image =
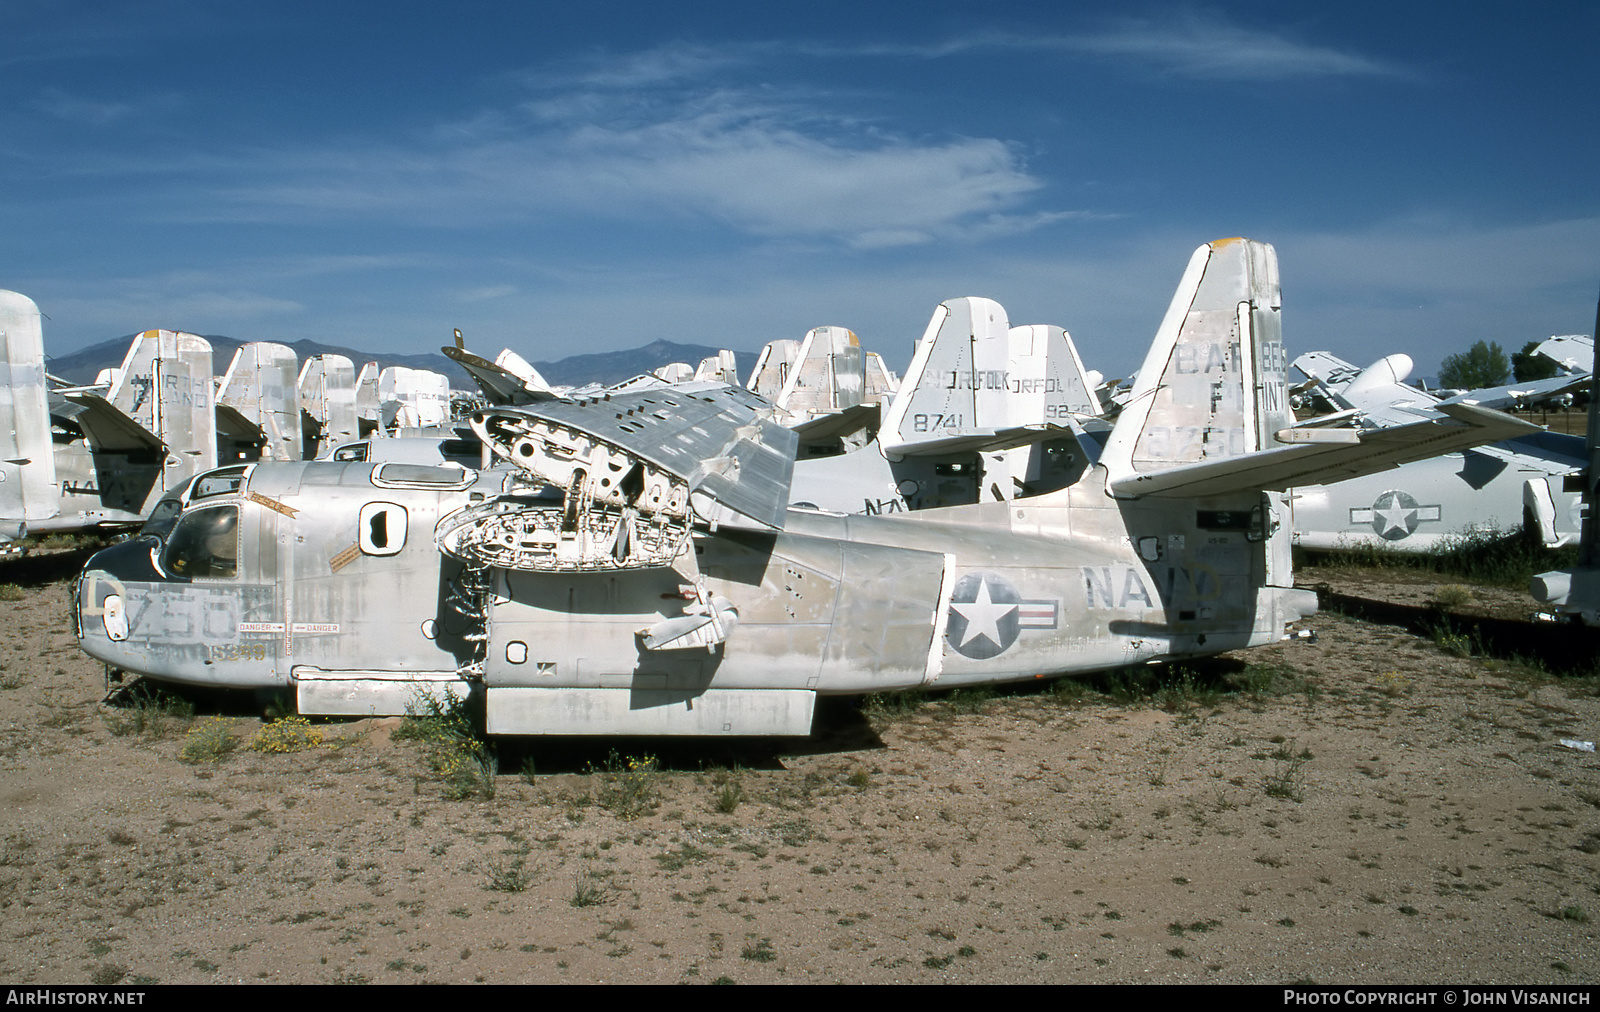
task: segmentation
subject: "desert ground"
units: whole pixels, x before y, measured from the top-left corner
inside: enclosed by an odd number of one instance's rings
[[[1600,688],[1584,633],[1523,622],[1532,605],[1518,590],[1459,587],[1460,579],[1357,569],[1301,570],[1300,579],[1325,591],[1315,638],[1130,676],[824,707],[809,741],[496,743],[497,777],[439,721],[364,720],[280,726],[261,740],[263,701],[247,695],[156,697],[134,685],[108,702],[103,668],[77,651],[68,614],[69,581],[83,557],[66,551],[0,566],[0,870],[0,978],[13,983],[871,982],[1593,983],[1600,978],[1600,762],[1560,741],[1600,739]]]

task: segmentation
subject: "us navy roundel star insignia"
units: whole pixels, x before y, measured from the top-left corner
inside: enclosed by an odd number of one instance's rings
[[[1402,540],[1416,531],[1422,510],[1421,503],[1405,492],[1394,489],[1381,495],[1372,504],[1372,526],[1375,533],[1387,540]]]
[[[1021,627],[1021,599],[1016,587],[1000,574],[972,572],[959,577],[953,590],[946,634],[947,642],[959,653],[967,657],[980,660],[994,657],[1004,652],[1016,641]]]

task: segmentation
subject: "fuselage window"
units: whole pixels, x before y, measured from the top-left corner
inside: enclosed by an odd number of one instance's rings
[[[464,468],[457,464],[425,465],[397,462],[388,462],[377,465],[372,474],[372,483],[379,487],[422,488],[465,488],[477,479],[476,472]]]
[[[231,505],[190,511],[181,517],[168,539],[163,561],[165,569],[176,575],[192,578],[219,578],[230,579],[236,577],[239,549],[238,506]]]
[[[199,475],[195,480],[193,488],[189,498],[191,502],[204,498],[220,495],[237,494],[243,482],[248,465],[236,465],[219,469]]]
[[[368,555],[386,556],[398,554],[404,546],[407,530],[407,513],[404,507],[393,503],[376,502],[363,505],[359,519],[358,542],[361,551]]]

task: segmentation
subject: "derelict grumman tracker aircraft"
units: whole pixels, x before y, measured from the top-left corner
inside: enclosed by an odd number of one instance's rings
[[[1271,643],[1316,609],[1314,594],[1294,588],[1281,498],[1261,491],[1330,472],[1343,476],[1450,445],[1501,438],[1530,426],[1492,411],[1462,406],[1453,417],[1377,433],[1295,430],[1287,408],[1276,261],[1271,246],[1234,238],[1202,246],[1192,258],[1130,398],[1096,462],[1073,485],[1041,496],[874,517],[786,509],[796,437],[753,392],[720,384],[690,384],[496,406],[474,415],[473,428],[511,466],[483,471],[392,463],[276,462],[216,469],[165,500],[147,528],[155,537],[129,541],[91,557],[76,587],[77,632],[84,650],[116,669],[176,682],[292,690],[304,714],[400,713],[418,690],[482,694],[490,734],[808,734],[817,695],[995,683],[1077,673]]]
[[[1462,448],[1384,472],[1315,487],[1293,489],[1295,544],[1333,551],[1371,545],[1395,551],[1424,552],[1456,538],[1477,533],[1499,534],[1523,529],[1549,548],[1576,542],[1582,525],[1582,497],[1573,476],[1586,464],[1583,438],[1537,429],[1487,446]],[[1494,408],[1563,393],[1588,384],[1588,373],[1471,391],[1444,399],[1406,384],[1413,362],[1405,354],[1391,354],[1362,370],[1326,352],[1310,352],[1294,360],[1293,367],[1310,378],[1310,386],[1339,412],[1360,415],[1365,424],[1398,425],[1426,417],[1448,405],[1462,403]]]

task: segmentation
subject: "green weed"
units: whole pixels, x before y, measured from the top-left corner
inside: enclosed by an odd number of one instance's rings
[[[1269,797],[1290,800],[1300,804],[1304,799],[1304,765],[1307,760],[1300,755],[1288,754],[1286,758],[1279,758],[1277,769],[1272,773],[1263,776],[1262,784],[1265,792]],[[1279,751],[1287,754],[1287,749]]]
[[[720,814],[732,814],[745,797],[741,773],[736,767],[732,772],[722,771],[715,775],[713,781],[718,787],[714,808]]]
[[[216,717],[207,720],[191,728],[186,734],[180,753],[182,760],[195,763],[219,761],[238,747],[238,742],[231,733],[231,722],[224,718]]]
[[[1442,622],[1433,628],[1432,637],[1437,647],[1448,655],[1460,658],[1470,658],[1474,652],[1473,637],[1457,631],[1447,622]]]
[[[160,689],[151,687],[148,683],[140,682],[125,695],[126,705],[119,710],[108,713],[105,717],[107,727],[116,737],[131,734],[161,737],[194,719],[194,706],[189,700],[167,694]]]
[[[609,895],[601,879],[589,868],[585,866],[576,871],[574,894],[569,902],[572,907],[583,908],[601,905],[607,902]]]
[[[445,782],[444,797],[449,800],[462,800],[475,797],[491,800],[496,793],[497,758],[491,745],[479,735],[477,727],[468,712],[466,702],[446,692],[441,699],[426,689],[419,689],[407,707],[407,713],[392,738],[417,741],[425,747],[428,765]]]
[[[1505,535],[1494,532],[1474,532],[1443,539],[1434,549],[1421,553],[1402,552],[1383,547],[1363,545],[1328,554],[1297,551],[1296,566],[1302,565],[1301,556],[1308,562],[1340,568],[1377,568],[1410,569],[1459,577],[1473,582],[1509,586],[1525,586],[1535,574],[1553,569],[1570,568],[1577,562],[1577,548],[1548,549],[1519,532]]]
[[[524,859],[518,858],[509,862],[491,861],[486,868],[487,878],[485,889],[493,891],[512,893],[523,893],[534,881],[534,874],[526,869]]]
[[[863,699],[862,712],[871,720],[890,720],[907,716],[917,712],[928,699],[923,690],[913,689],[899,692],[869,694]]]
[[[657,758],[649,755],[623,758],[613,749],[602,768],[590,768],[590,774],[598,778],[596,802],[620,818],[631,820],[654,812],[660,803],[660,774]]]
[[[770,962],[777,958],[770,939],[762,938],[752,942],[746,943],[741,949],[741,958],[747,960],[758,962]]]

